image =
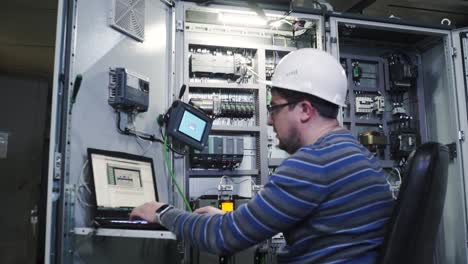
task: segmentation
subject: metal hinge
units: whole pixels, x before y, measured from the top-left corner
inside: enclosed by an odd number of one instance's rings
[[[450,160],[454,160],[457,156],[457,147],[455,142],[451,143],[446,145],[449,151],[449,154]]]
[[[460,142],[464,142],[465,140],[465,135],[464,131],[460,131],[462,130],[458,131],[458,139]]]
[[[61,177],[62,158],[62,154],[59,152],[55,152],[54,155],[54,178],[56,179],[60,179]]]
[[[330,23],[331,22],[327,21],[325,23],[325,30],[326,32],[330,32],[331,30]]]
[[[330,37],[330,42],[333,43],[337,43],[338,39],[337,41],[337,37]]]
[[[457,49],[454,47],[451,48],[452,55],[451,53],[452,57],[456,57],[457,55]]]
[[[184,30],[184,22],[181,20],[176,20],[176,32],[183,32]]]
[[[65,184],[65,192],[73,193],[76,189],[76,186],[73,184]]]

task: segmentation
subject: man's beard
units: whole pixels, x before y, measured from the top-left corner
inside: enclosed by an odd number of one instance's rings
[[[296,128],[291,128],[289,131],[289,136],[285,139],[279,139],[279,143],[277,146],[278,148],[283,150],[290,154],[290,155],[295,153],[301,146],[302,148],[300,141],[300,133],[298,129]]]

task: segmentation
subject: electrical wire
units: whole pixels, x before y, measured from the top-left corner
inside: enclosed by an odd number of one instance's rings
[[[128,128],[122,129],[120,125],[121,121],[121,112],[117,110],[116,111],[116,117],[117,115],[116,122],[116,126],[119,133],[125,135],[137,136],[144,140],[152,141],[154,142],[155,141],[160,143],[163,144],[163,141],[160,139],[155,137],[155,135],[149,134],[144,133],[129,129]]]
[[[303,35],[312,29],[315,29],[315,27],[313,24],[313,22],[308,19],[303,18],[299,18],[297,22],[293,24],[293,36],[294,38],[299,37]],[[312,24],[312,26],[308,26],[308,27],[305,26],[307,22],[311,22]],[[303,22],[302,21],[304,22],[304,26],[299,25],[299,22]]]
[[[284,13],[283,16],[277,19],[272,20],[268,21],[268,24],[271,25],[271,24],[276,22],[279,21],[288,21],[284,18],[286,18],[293,12],[294,0],[290,0],[289,5],[289,10]]]
[[[223,184],[223,179],[227,179],[231,181],[233,183],[232,179],[228,176],[224,175],[220,178],[220,184],[219,182],[220,185]]]
[[[149,141],[149,144],[147,148],[146,146],[146,150],[145,148],[142,154],[139,155],[141,156],[145,156],[145,155],[149,150],[152,146],[153,142],[151,141]],[[138,140],[137,141],[138,143]],[[141,148],[141,145],[140,146]]]
[[[80,180],[80,182],[85,188],[88,192],[90,194],[92,193],[89,187],[85,181],[84,178],[84,172],[89,162],[87,159],[86,160],[83,166],[82,167],[79,182]]]
[[[250,67],[248,66],[246,66],[247,70],[248,70],[255,75],[258,79],[262,79],[263,81],[263,78]]]
[[[86,207],[94,207],[94,205],[88,203],[83,200],[81,196],[80,188],[83,187],[91,194],[92,193],[90,189],[87,185],[83,178],[84,178],[84,172],[87,166],[88,162],[87,158],[81,169],[81,172],[77,180],[75,187],[76,198],[78,202],[82,205]]]
[[[148,141],[153,142],[157,142],[163,144],[165,143],[162,139],[158,138],[157,139],[155,135],[146,134],[135,130],[135,126],[133,123],[133,130],[131,130],[127,128],[123,129],[120,127],[121,117],[121,113],[120,111],[116,111],[117,119],[116,125],[117,129],[120,134],[134,136],[139,139]],[[168,145],[168,148],[173,152],[178,154],[182,156],[184,156],[188,153],[175,150],[172,146]],[[165,137],[164,136],[160,127],[160,132],[162,137]],[[143,147],[137,142],[140,146],[143,150]],[[145,153],[148,151],[146,150],[143,152]]]
[[[167,145],[168,149],[177,154],[183,156],[184,156],[188,153],[184,152],[178,151],[174,149],[174,148],[169,145]],[[159,130],[160,134],[163,139],[167,138],[165,134],[163,133],[161,127]],[[164,145],[164,142],[163,143]]]
[[[135,141],[139,146],[141,149],[145,149],[144,148],[140,143],[137,138],[139,137],[135,137]]]
[[[398,192],[400,188],[402,181],[400,170],[397,168],[391,168],[395,171],[396,171],[398,177],[396,181],[390,182],[389,178],[388,176],[386,180],[389,185],[391,193],[392,193],[392,198],[396,200],[398,196]]]
[[[250,177],[249,179],[245,179],[238,182],[234,181],[233,182],[233,183],[238,184],[240,184],[244,182],[249,181],[254,185],[256,185],[256,184]]]
[[[143,150],[143,147],[139,144],[138,139],[150,141],[150,146],[144,151],[142,155],[146,154],[146,153],[152,145],[152,142],[156,141],[163,144],[163,153],[164,159],[170,175],[172,179],[172,183],[176,186],[177,190],[183,199],[188,211],[193,212],[188,201],[178,184],[174,175],[174,173],[168,157],[168,148],[173,152],[183,156],[187,153],[178,151],[173,148],[169,146],[167,137],[163,133],[160,126],[159,131],[163,139],[163,140],[157,138],[153,135],[142,133],[135,130],[135,124],[133,121],[133,130],[126,128],[123,130],[120,125],[121,121],[121,111],[116,111],[117,118],[116,119],[116,125],[117,129],[120,134],[129,135],[135,136],[137,142]],[[93,206],[88,204],[81,200],[81,196],[77,195],[79,202],[87,206]],[[78,187],[77,191],[78,193],[79,189]]]
[[[256,78],[262,82],[266,82],[266,80],[262,77],[250,67],[248,66],[246,67],[248,71],[249,71],[254,75],[255,75]]]
[[[153,141],[146,140],[141,137],[137,134],[135,134],[135,139],[137,143],[143,151],[143,153],[139,155],[142,156],[144,156],[152,146],[153,142]],[[149,141],[149,143],[148,147],[144,148],[139,142],[138,140],[145,141]],[[133,125],[133,130],[136,131],[136,125],[134,119],[132,123]]]
[[[117,129],[120,134],[124,134],[127,135],[127,132],[121,129],[120,124],[121,119],[121,115],[120,111],[117,111],[116,109],[116,125]]]
[[[223,182],[223,179],[228,179],[231,183],[236,184],[240,184],[244,182],[249,181],[254,185],[256,185],[256,184],[252,179],[252,178],[242,180],[238,182],[233,180],[232,177],[226,176],[228,175],[223,175],[220,180],[220,186]]]
[[[86,207],[94,207],[94,205],[88,203],[82,200],[81,196],[79,191],[81,187],[84,187],[91,195],[91,191],[84,179],[83,175],[86,168],[89,162],[86,158],[86,160],[81,168],[81,172],[78,178],[77,183],[75,186],[75,195],[78,202],[82,205]],[[82,259],[79,253],[79,249],[80,249],[82,245],[95,235],[95,232],[90,232],[79,241],[75,244],[75,248],[74,255],[79,258],[80,262],[87,263],[82,260]],[[92,223],[88,224],[92,226]]]
[[[164,159],[166,163],[167,168],[172,179],[172,183],[176,186],[176,188],[183,200],[189,212],[192,212],[192,210],[188,201],[186,197],[179,186],[174,175],[171,164],[170,164],[168,156],[169,156],[168,151],[167,137],[164,137],[164,142],[163,153]]]
[[[77,188],[75,189],[76,191],[76,197],[79,203],[84,206],[87,207],[94,207],[94,205],[88,203],[83,200],[82,201],[82,197],[80,195],[79,189],[81,188]]]

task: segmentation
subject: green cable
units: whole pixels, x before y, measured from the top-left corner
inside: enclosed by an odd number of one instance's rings
[[[185,196],[181,190],[176,180],[171,166],[169,162],[168,156],[168,152],[167,137],[164,137],[164,146],[163,150],[164,156],[163,154],[170,176],[171,174],[172,180],[172,181],[175,185],[179,193],[183,199],[186,206],[189,212],[192,212],[190,205]]]

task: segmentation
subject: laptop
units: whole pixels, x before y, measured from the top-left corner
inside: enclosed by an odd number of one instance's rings
[[[153,160],[150,158],[126,153],[88,148],[88,155],[91,171],[93,192],[95,195],[96,207],[94,221],[97,227],[104,228],[137,229],[162,230],[168,230],[162,225],[141,220],[129,220],[129,213],[136,207],[150,201],[158,201],[157,185],[154,171]]]

